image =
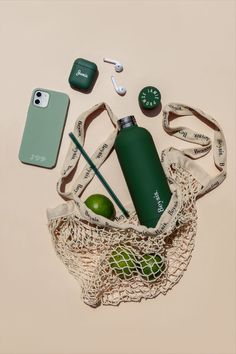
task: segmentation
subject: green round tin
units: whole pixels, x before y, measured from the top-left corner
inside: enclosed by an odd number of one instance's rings
[[[161,100],[161,96],[160,92],[156,87],[152,86],[145,86],[140,92],[138,97],[139,103],[142,108],[150,110],[155,108],[160,105]]]

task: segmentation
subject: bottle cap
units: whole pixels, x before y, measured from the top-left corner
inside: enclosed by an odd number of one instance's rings
[[[145,109],[149,109],[150,110],[155,108],[160,105],[161,100],[161,96],[160,91],[156,88],[152,86],[146,86],[140,91],[138,99],[139,101],[140,106]]]
[[[136,121],[134,116],[126,116],[126,117],[119,119],[117,122],[120,129],[126,128],[132,126],[137,125]]]

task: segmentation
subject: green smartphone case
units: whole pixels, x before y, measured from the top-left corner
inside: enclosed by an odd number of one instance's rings
[[[33,91],[27,115],[27,117],[23,135],[19,153],[19,159],[24,163],[47,168],[51,168],[55,167],[57,161],[60,145],[65,124],[69,105],[69,98],[66,94],[59,92],[38,88]],[[34,96],[36,91],[43,91],[49,93],[49,99],[47,107],[39,107],[34,104]]]

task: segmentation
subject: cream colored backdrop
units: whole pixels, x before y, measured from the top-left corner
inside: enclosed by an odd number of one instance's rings
[[[0,82],[1,86],[0,107],[1,200],[0,251],[0,354],[207,354],[235,354],[235,110],[235,39],[235,1],[33,1],[0,1]],[[46,223],[46,208],[55,206],[62,201],[56,193],[55,186],[69,142],[68,134],[71,130],[78,114],[101,101],[105,100],[119,117],[134,113],[139,124],[147,128],[153,136],[159,151],[171,145],[181,148],[189,145],[169,136],[162,130],[161,115],[151,118],[144,115],[138,106],[137,97],[140,89],[147,85],[158,86],[162,94],[162,104],[176,101],[199,107],[216,118],[223,128],[228,145],[228,177],[220,187],[198,201],[198,231],[194,253],[188,269],[181,281],[171,292],[154,300],[139,303],[123,304],[118,307],[102,307],[93,310],[81,302],[79,286],[66,270],[54,253]],[[21,164],[17,157],[31,92],[34,87],[43,87],[65,92],[72,98],[57,167],[51,171]],[[93,91],[86,95],[72,90],[67,83],[72,63],[78,56],[97,62],[100,74]],[[128,202],[129,196],[114,152],[111,157],[102,168],[103,173],[122,201]],[[96,145],[104,139],[112,129],[107,117],[103,114],[91,124],[85,149],[91,154]],[[128,94],[123,98],[118,96],[112,88],[110,75],[115,73],[112,65],[102,63],[104,55],[120,60],[124,66],[124,72],[115,75],[119,84],[126,86]],[[184,124],[212,136],[212,131],[200,122],[186,117],[172,124]],[[99,181],[94,179],[84,196],[95,192],[106,193]],[[211,154],[199,162],[210,173],[216,173]]]

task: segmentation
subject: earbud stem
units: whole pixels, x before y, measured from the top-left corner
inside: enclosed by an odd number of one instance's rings
[[[113,75],[112,77],[111,75],[111,79],[113,84],[116,91],[118,90],[118,86]]]
[[[117,61],[107,58],[103,58],[103,61],[109,63],[116,64],[117,62]]]

